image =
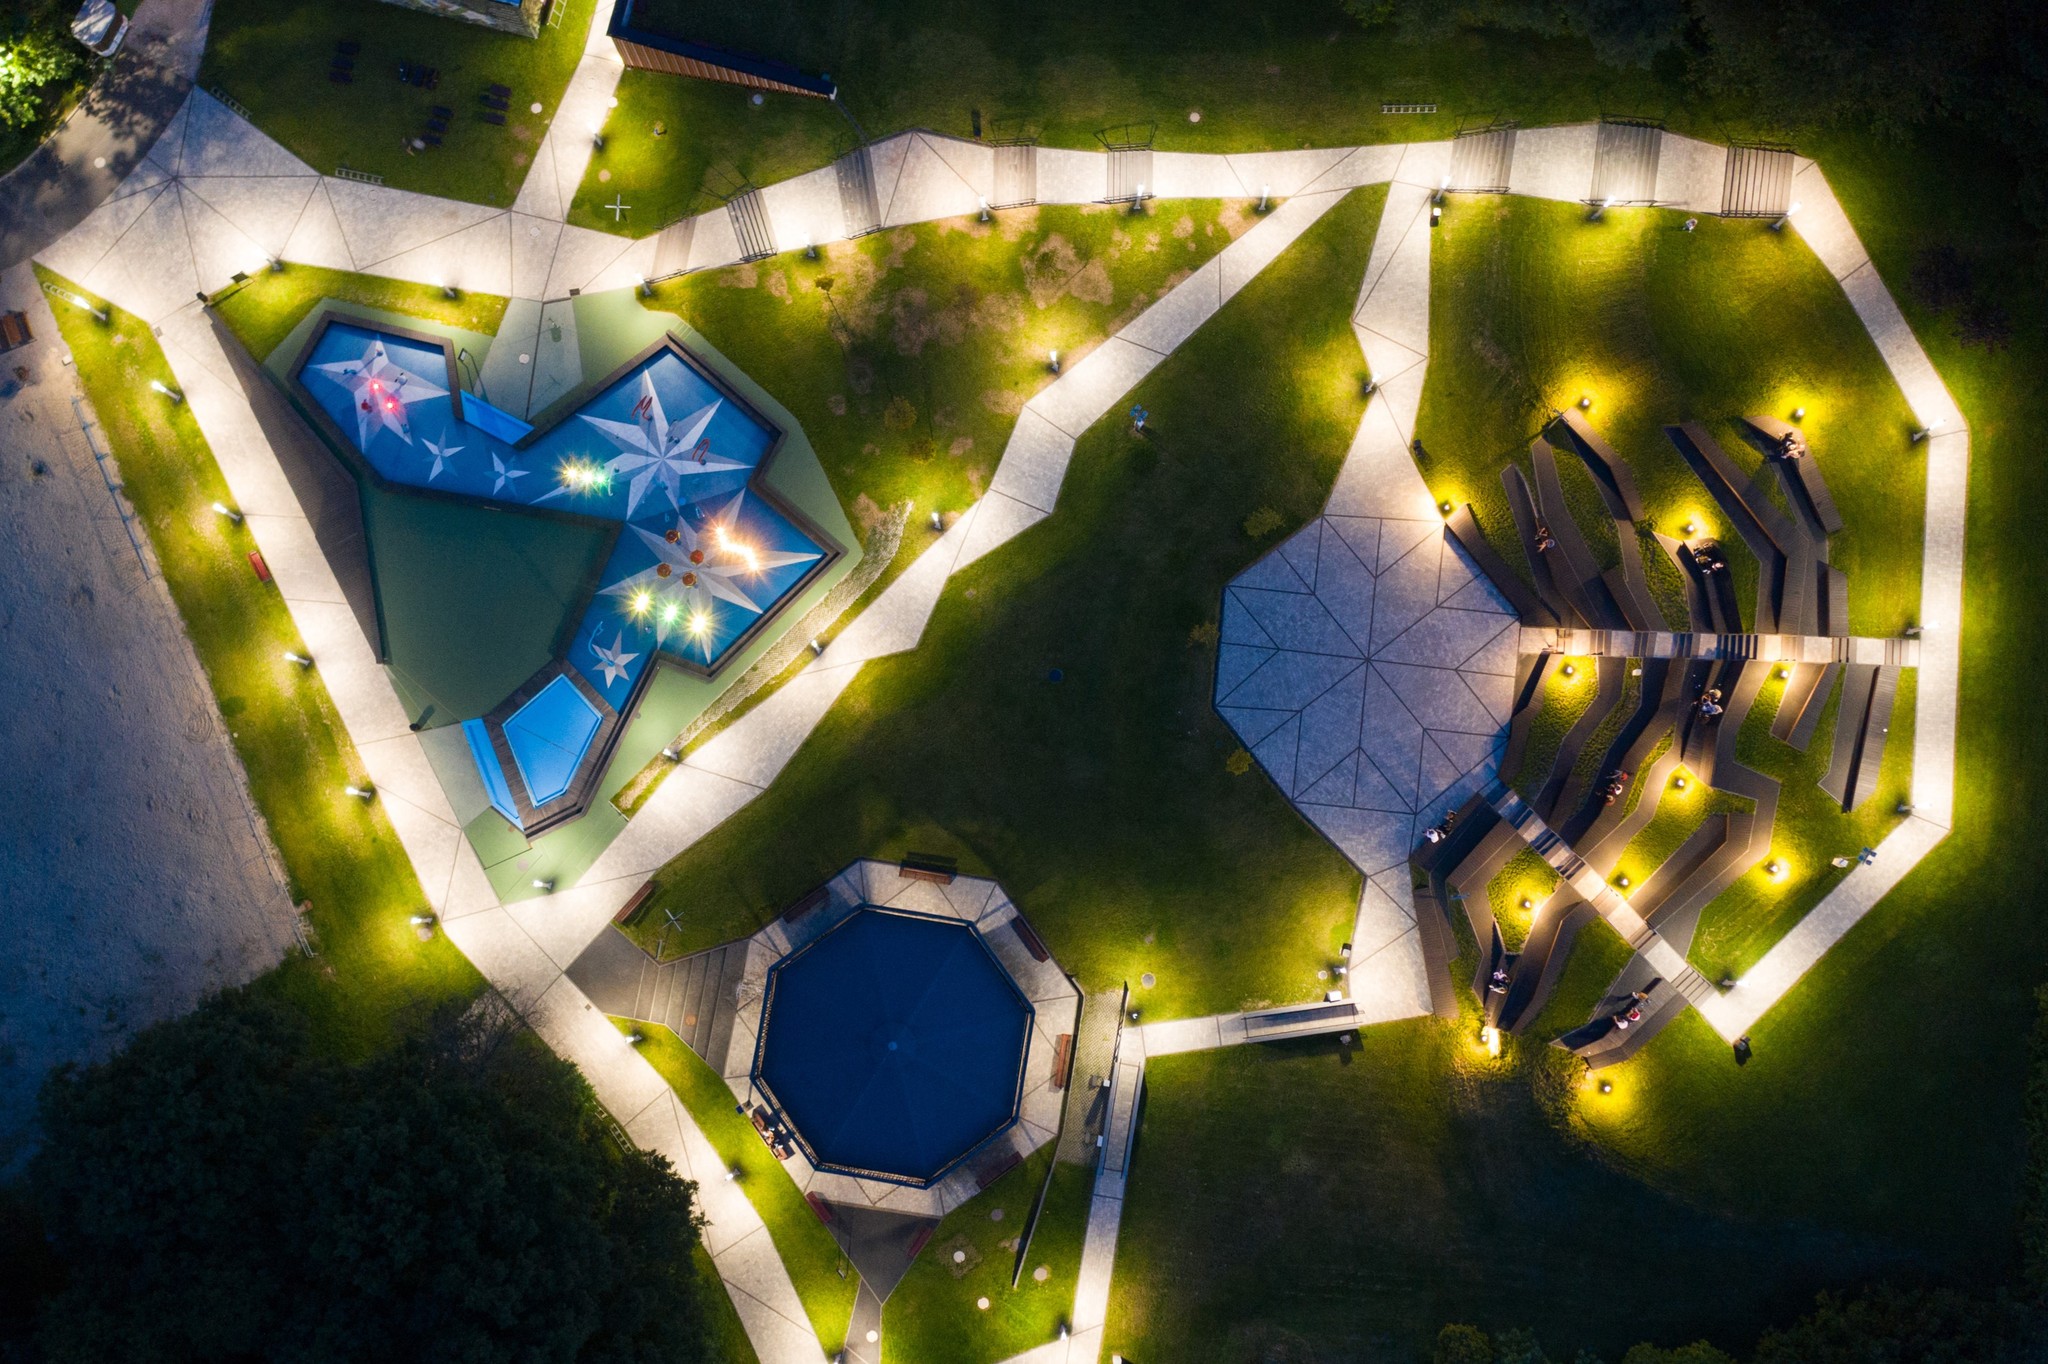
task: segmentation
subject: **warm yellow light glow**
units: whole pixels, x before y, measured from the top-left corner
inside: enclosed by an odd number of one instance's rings
[[[1481,1028],[1481,1043],[1489,1057],[1498,1058],[1501,1053],[1501,1036],[1498,1028],[1491,1026]]]
[[[630,609],[634,615],[645,615],[652,606],[652,594],[644,588],[634,593],[630,601]]]

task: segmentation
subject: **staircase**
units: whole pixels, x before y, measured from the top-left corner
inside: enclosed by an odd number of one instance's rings
[[[599,935],[569,968],[567,975],[597,1008],[608,1014],[668,1027],[715,1069],[723,1073],[747,959],[747,942],[743,940],[660,964],[620,932],[610,931]]]
[[[1629,945],[1698,1009],[1719,997],[1719,991],[1639,915],[1621,892],[1609,884],[1515,792],[1499,784],[1486,797],[1500,817],[1519,832],[1528,846],[1547,862]]]

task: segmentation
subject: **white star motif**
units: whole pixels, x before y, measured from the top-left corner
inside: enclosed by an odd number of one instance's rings
[[[323,363],[312,367],[330,381],[350,391],[356,411],[360,447],[365,449],[378,429],[390,429],[409,445],[412,441],[406,408],[409,402],[445,396],[447,391],[391,361],[382,340],[372,340],[360,359]]]
[[[611,647],[607,650],[593,634],[590,646],[607,687],[625,675],[628,665],[639,657],[638,652],[623,652],[623,631],[621,631]]]
[[[433,464],[428,476],[430,482],[442,472],[444,464],[466,447],[460,446],[444,447],[431,440],[424,440],[425,449],[433,455]]]
[[[509,482],[525,476],[531,471],[523,470],[509,469],[498,455],[493,452],[492,463],[497,477],[492,490],[494,495],[500,492]]]
[[[605,466],[608,473],[631,474],[627,515],[632,516],[651,485],[658,480],[676,509],[681,507],[680,479],[686,477],[748,468],[744,463],[711,454],[704,432],[723,402],[715,400],[678,425],[670,426],[649,372],[642,372],[639,399],[632,408],[637,422],[629,423],[584,415],[582,419],[600,431],[620,452]]]
[[[822,556],[815,552],[758,550],[732,535],[745,493],[741,491],[700,529],[693,529],[680,517],[672,531],[660,535],[639,526],[629,527],[656,556],[657,563],[610,586],[606,591],[634,603],[664,608],[673,603],[679,611],[657,609],[653,611],[657,640],[664,640],[681,613],[709,612],[713,599],[725,601],[755,615],[764,610],[741,589],[739,581],[769,568],[814,561]]]

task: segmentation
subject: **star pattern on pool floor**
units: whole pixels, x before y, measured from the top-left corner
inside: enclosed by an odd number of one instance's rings
[[[407,408],[409,402],[444,396],[449,392],[392,361],[382,340],[372,340],[359,359],[322,363],[308,368],[352,393],[357,417],[359,448],[367,446],[376,429],[388,428],[409,444],[413,443]],[[437,457],[436,473],[441,464]]]
[[[1233,580],[1225,590],[1215,696],[1219,711],[1290,799],[1365,873],[1376,873],[1405,860],[1428,827],[1496,777],[1511,713],[1520,628],[1511,608],[1437,522],[1325,515],[1317,519]]]
[[[719,400],[708,404],[682,422],[670,424],[650,374],[642,374],[639,397],[632,410],[636,421],[629,423],[586,415],[581,419],[601,433],[620,452],[605,465],[607,473],[630,475],[628,517],[634,516],[650,487],[658,482],[668,495],[672,508],[680,509],[686,500],[681,491],[682,478],[747,469],[747,464],[711,453],[705,431],[723,404]]]

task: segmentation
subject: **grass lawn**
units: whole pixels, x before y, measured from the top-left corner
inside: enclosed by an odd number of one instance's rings
[[[1918,614],[1923,501],[1897,492],[1924,482],[1924,458],[1908,440],[1914,420],[1840,288],[1794,233],[1774,233],[1755,221],[1700,218],[1697,232],[1681,232],[1682,214],[1661,210],[1613,210],[1591,224],[1580,206],[1504,197],[1458,197],[1446,210],[1432,256],[1432,354],[1418,425],[1425,475],[1438,497],[1472,502],[1484,530],[1512,563],[1521,555],[1498,476],[1510,458],[1527,466],[1527,445],[1553,411],[1591,396],[1590,421],[1631,465],[1651,520],[1670,534],[1690,519],[1722,539],[1745,613],[1755,600],[1756,565],[1662,431],[1664,425],[1698,420],[1746,470],[1761,460],[1733,425],[1744,415],[1807,409],[1804,425],[1847,525],[1831,542],[1831,561],[1848,574],[1852,630],[1865,635],[1895,635]],[[1567,500],[1605,565],[1613,562],[1613,529],[1578,459],[1559,453]]]
[[[1705,786],[1697,777],[1681,768],[1673,777],[1683,776],[1687,784],[1682,792],[1669,782],[1659,793],[1644,792],[1655,799],[1655,812],[1648,822],[1626,845],[1615,865],[1614,876],[1626,876],[1633,886],[1640,887],[1714,814],[1744,812],[1753,808],[1752,800]]]
[[[1048,146],[1100,149],[1099,129],[1157,119],[1156,146],[1171,151],[1236,152],[1444,138],[1512,102],[1514,115],[1531,124],[1586,120],[1617,111],[1664,116],[1726,138],[1749,122],[1746,109],[1690,110],[1679,105],[1679,88],[1646,71],[1594,70],[1582,45],[1462,32],[1419,48],[1367,31],[1332,5],[1244,6],[1217,0],[1150,0],[1112,7],[967,6],[922,0],[884,5],[871,0],[800,0],[771,7],[734,0],[640,0],[635,17],[641,24],[774,57],[835,78],[843,106],[873,138],[915,127],[972,137],[978,112],[988,137],[1035,131]],[[570,221],[617,231],[598,206],[620,191],[634,206],[638,236],[691,209],[706,182],[744,176],[759,185],[825,164],[854,141],[848,120],[820,99],[770,94],[757,108],[735,87],[629,71],[606,129],[607,146],[578,193]],[[1381,101],[1438,103],[1436,115],[1383,115]]]
[[[439,288],[376,276],[289,263],[282,272],[260,272],[221,296],[215,306],[216,313],[261,364],[307,315],[327,299],[398,313],[486,335],[497,334],[508,302],[501,296],[465,293],[451,300]]]
[[[585,46],[594,0],[561,0],[562,18],[532,39],[372,0],[220,0],[214,5],[199,86],[220,90],[249,109],[257,126],[324,175],[341,167],[382,176],[390,186],[495,206],[511,205]],[[414,156],[406,148],[425,131],[430,108],[440,105],[455,111],[441,147]],[[484,124],[480,96],[493,83],[513,90],[505,127]],[[361,44],[350,85],[329,82],[327,64],[343,40]],[[439,67],[440,83],[431,91],[401,83],[395,72],[405,61]]]
[[[426,907],[411,864],[379,806],[346,796],[343,787],[366,778],[315,669],[302,671],[282,656],[304,648],[276,587],[258,582],[245,560],[254,543],[244,527],[230,525],[210,507],[231,497],[189,407],[167,403],[146,388],[152,378],[171,385],[174,378],[146,323],[114,307],[105,325],[72,307],[58,307],[58,324],[120,468],[122,485],[148,531],[166,582],[220,705],[258,809],[282,856],[294,900],[309,902],[320,956],[290,958],[262,984],[285,994],[316,1019],[316,1032],[344,1054],[359,1055],[379,1045],[410,1012],[478,993],[484,981],[444,937],[417,942],[408,918]]]
[[[1747,1340],[1765,1323],[1799,1309],[1819,1285],[1843,1283],[1905,1257],[1886,1237],[1840,1234],[1804,1219],[1804,1205],[1741,1221],[1690,1205],[1617,1171],[1559,1124],[1557,1113],[1616,1099],[1570,1088],[1575,1062],[1537,1036],[1510,1037],[1500,1061],[1488,1061],[1467,1027],[1425,1019],[1364,1030],[1362,1044],[1342,1051],[1330,1042],[1243,1047],[1166,1057],[1147,1064],[1148,1097],[1118,1249],[1106,1347],[1134,1360],[1217,1361],[1338,1359],[1413,1364],[1446,1321],[1534,1328],[1553,1359],[1590,1348],[1611,1360],[1636,1341]],[[1580,1022],[1605,983],[1573,968],[1601,957],[1599,934],[1627,952],[1605,925],[1589,926],[1544,1021]]]
[[[843,1347],[860,1278],[795,1184],[746,1119],[737,1113],[731,1089],[668,1028],[613,1018],[621,1033],[641,1032],[645,1039],[639,1051],[675,1090],[727,1168],[740,1168],[740,1185],[764,1221],[827,1355]]]
[[[1519,952],[1533,923],[1534,909],[1556,891],[1560,877],[1535,850],[1523,847],[1489,881],[1486,889],[1493,916],[1499,927],[1507,952]],[[1529,901],[1530,908],[1523,908],[1523,900]]]
[[[2048,470],[2028,454],[2030,435],[2048,425],[2048,400],[2026,377],[2048,366],[2048,332],[2039,309],[2019,314],[2009,346],[1973,349],[1904,286],[1919,251],[1939,241],[1957,246],[1992,297],[2038,299],[2040,286],[1981,147],[1930,137],[1883,149],[1843,130],[1814,145],[1884,275],[1972,422],[1973,449],[1956,832],[1751,1030],[1756,1059],[1738,1069],[1721,1039],[1688,1012],[1626,1064],[1602,1072],[1614,1094],[1571,1092],[1565,1130],[1593,1142],[1598,1160],[1556,1154],[1554,1119],[1475,1145],[1444,1140],[1438,1114],[1467,1125],[1475,1100],[1455,1052],[1432,1059],[1422,1023],[1386,1047],[1385,1081],[1364,1104],[1337,1106],[1338,1086],[1261,1075],[1292,1063],[1267,1048],[1172,1058],[1157,1066],[1121,1254],[1110,1347],[1135,1358],[1214,1358],[1236,1319],[1323,1342],[1328,1355],[1374,1357],[1354,1333],[1408,1320],[1416,1327],[1384,1353],[1412,1360],[1442,1320],[1538,1325],[1553,1356],[1582,1341],[1613,1353],[1638,1336],[1677,1341],[1701,1334],[1745,1348],[1761,1322],[1801,1311],[1813,1282],[1855,1276],[1888,1242],[1907,1255],[1906,1268],[1979,1290],[2016,1265],[2026,1043],[2047,935],[2033,890],[2048,868],[2022,814],[2043,798],[2048,749],[2036,697],[2048,636],[2034,591],[2035,509],[2048,500]],[[1581,1021],[1627,955],[1602,926],[1587,927],[1535,1037]],[[1571,1255],[1578,1178],[1659,1202],[1645,1223],[1606,1204],[1607,1241]],[[1611,1251],[1613,1229],[1641,1226],[1658,1247],[1619,1277],[1581,1272]],[[1267,1208],[1318,1209],[1314,1238],[1289,1220],[1294,1254],[1256,1221]],[[1885,494],[1919,509],[1920,487],[1909,459],[1877,480]],[[1381,1131],[1418,1149],[1412,1167],[1389,1159]],[[1514,1239],[1548,1213],[1544,1246],[1523,1252]],[[1492,1198],[1452,1199],[1476,1182],[1496,1191]],[[1412,1284],[1419,1309],[1389,1292]],[[1663,1294],[1636,1309],[1640,1284]],[[1716,1269],[1717,1246],[1740,1250]]]
[[[691,947],[743,935],[853,859],[918,849],[963,854],[964,868],[996,874],[1067,969],[1092,991],[1155,971],[1145,1009],[1155,1017],[1200,1014],[1319,994],[1316,977],[1352,924],[1359,877],[1261,775],[1232,776],[1224,762],[1238,745],[1212,709],[1212,634],[1223,584],[1271,545],[1243,532],[1248,510],[1269,505],[1295,526],[1319,510],[1359,418],[1358,357],[1349,321],[1383,196],[1371,189],[1340,203],[1136,390],[1154,417],[1146,440],[1112,418],[1081,438],[1054,516],[952,579],[917,650],[868,664],[773,788],[662,870],[657,902],[682,914]]]
[[[1020,1237],[1055,1155],[1050,1143],[941,1221],[926,1247],[884,1305],[883,1364],[991,1364],[1052,1341],[1070,1319],[1093,1182],[1091,1167],[1058,1164],[1016,1288],[1010,1287]],[[967,1258],[955,1264],[955,1251]]]
[[[1852,814],[1817,786],[1827,770],[1839,694],[1827,704],[1811,747],[1804,754],[1768,734],[1784,687],[1772,674],[1738,737],[1738,757],[1749,766],[1780,781],[1781,787],[1770,856],[1781,864],[1781,875],[1774,877],[1760,866],[1747,872],[1705,908],[1688,958],[1712,980],[1729,973],[1739,978],[1848,873],[1831,865],[1835,856],[1855,857],[1862,847],[1874,847],[1901,821],[1896,807],[1909,796],[1917,670],[1903,670],[1876,791]]]
[[[1548,779],[1566,736],[1585,714],[1596,697],[1598,684],[1595,659],[1577,657],[1567,659],[1548,673],[1541,686],[1541,708],[1532,716],[1521,765],[1510,783],[1525,799],[1533,800]],[[1564,671],[1568,666],[1573,674],[1567,678]]]
[[[1108,207],[1053,207],[1002,212],[990,225],[959,218],[825,246],[815,262],[796,250],[759,263],[681,277],[656,287],[645,306],[681,316],[785,405],[802,424],[854,524],[867,533],[891,506],[912,501],[919,515],[901,542],[901,564],[927,547],[926,512],[957,513],[983,493],[1024,403],[1053,380],[1047,352],[1057,349],[1066,365],[1077,361],[1257,222],[1246,203],[1203,201],[1175,204],[1145,217]]]

